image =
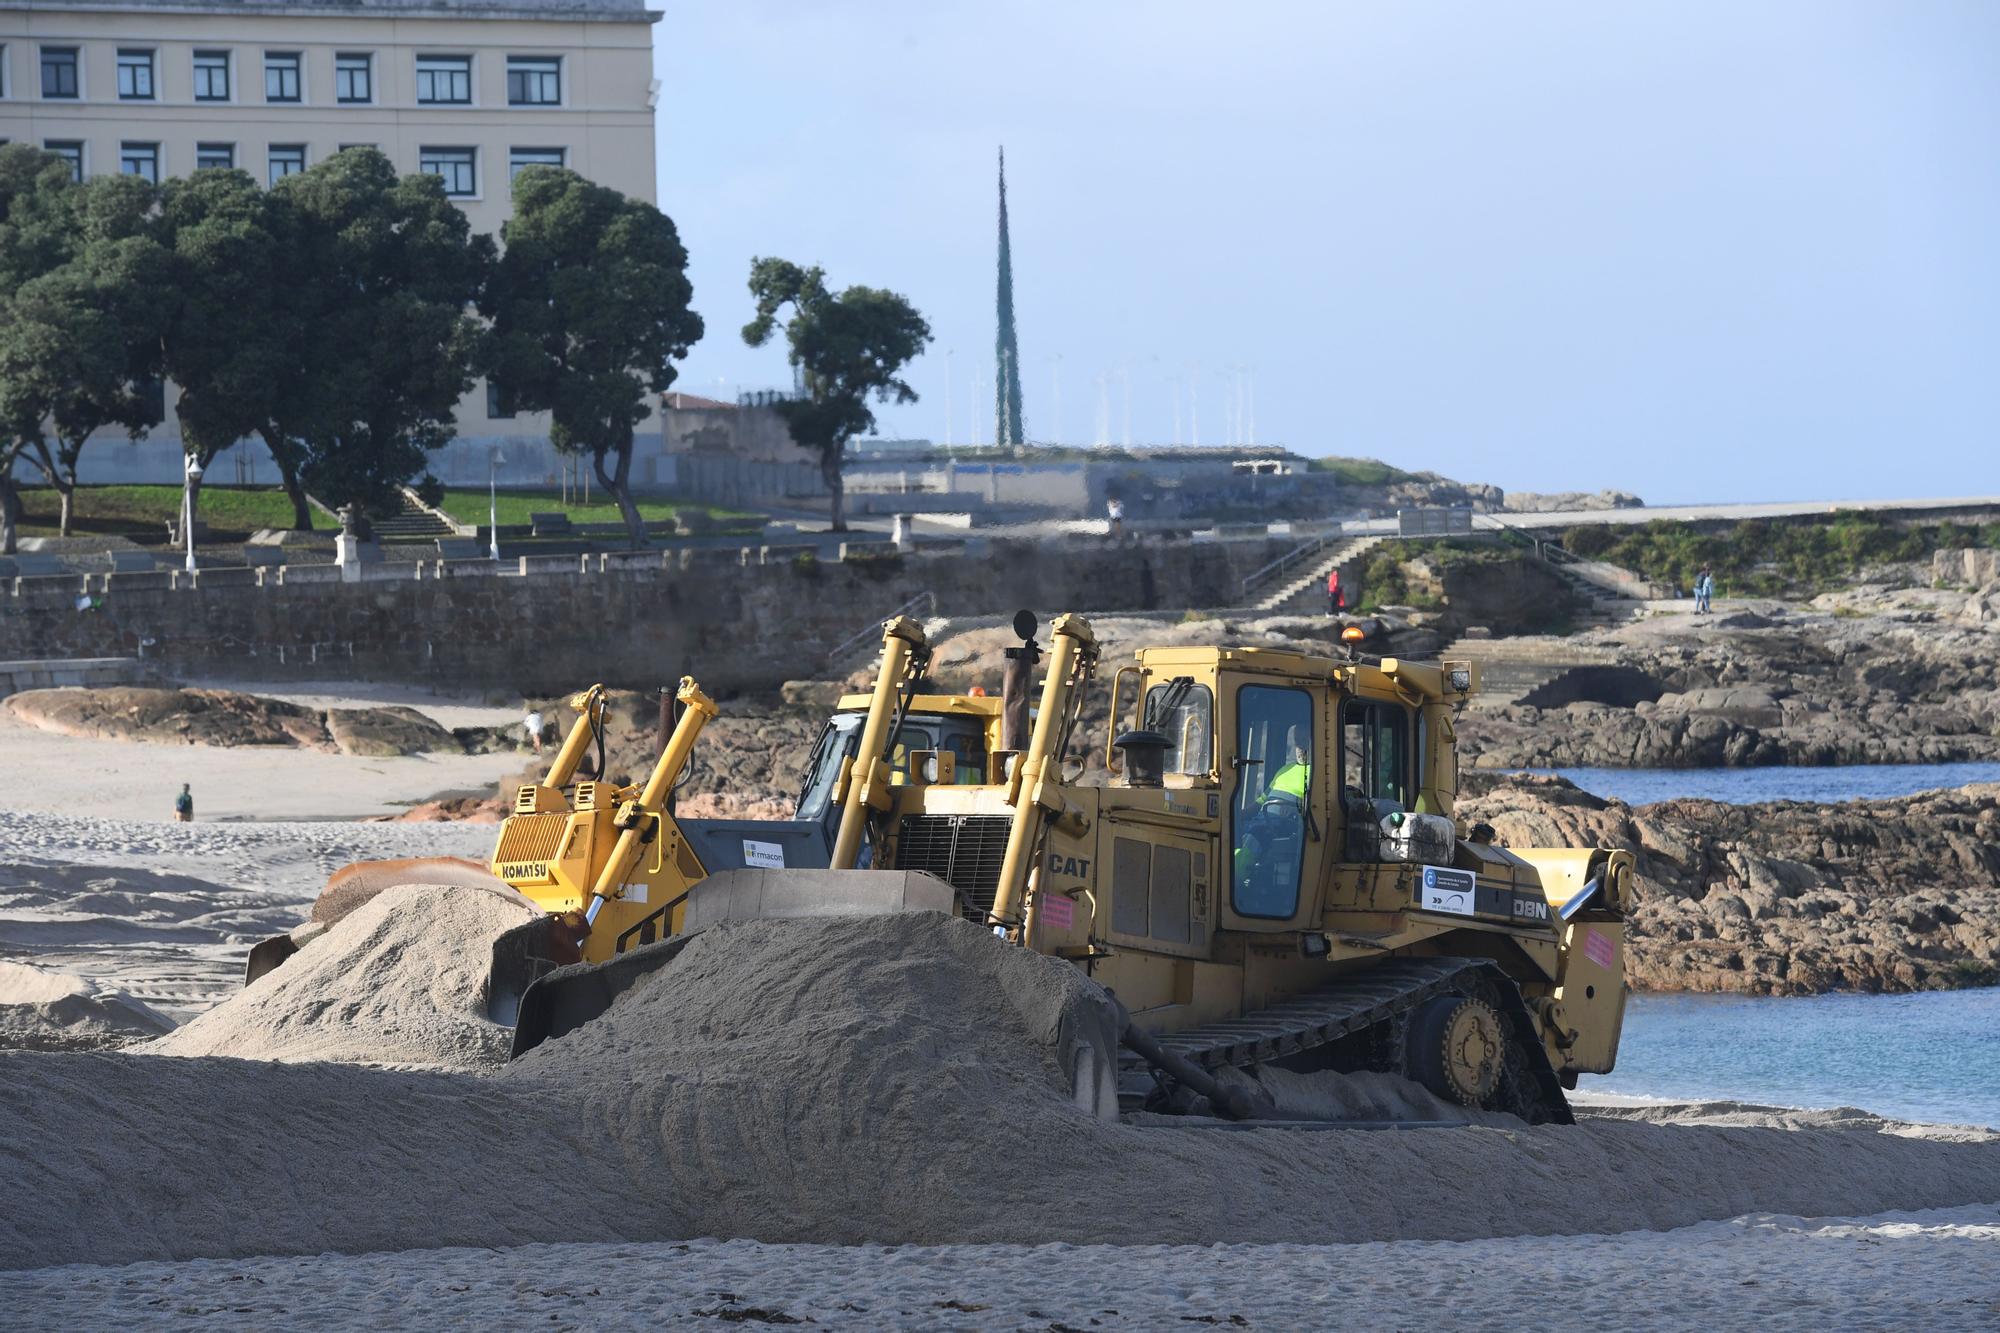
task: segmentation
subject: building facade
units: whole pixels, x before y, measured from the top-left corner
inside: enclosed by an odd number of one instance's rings
[[[294,0],[15,0],[0,4],[0,141],[28,142],[70,158],[79,175],[129,172],[160,180],[212,166],[237,166],[268,185],[348,147],[365,144],[384,151],[399,171],[437,173],[476,231],[497,234],[511,209],[511,176],[529,163],[560,164],[630,196],[656,202],[652,24],[661,18],[640,0]],[[546,417],[503,414],[482,383],[460,404],[459,441],[439,458],[446,481],[484,484],[498,456],[519,485],[554,481],[559,464],[547,446]],[[94,446],[84,454],[84,480],[178,480],[179,446],[168,393],[170,418],[146,444]],[[275,468],[249,443],[216,460],[216,480],[274,481]],[[640,427],[659,450],[658,419]]]

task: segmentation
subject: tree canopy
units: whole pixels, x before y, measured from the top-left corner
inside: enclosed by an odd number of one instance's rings
[[[779,326],[781,312],[791,307],[784,324],[791,364],[797,369],[804,395],[775,405],[795,442],[817,454],[831,497],[831,527],[844,531],[843,457],[849,440],[875,427],[869,400],[913,404],[919,396],[901,376],[902,369],[931,341],[928,323],[904,297],[887,290],[854,285],[837,294],[828,291],[821,267],[805,268],[778,258],[755,258],[748,283],[756,304],[756,315],[741,331],[747,345],[764,346]]]
[[[551,441],[559,451],[590,458],[599,481],[615,497],[634,544],[644,543],[644,525],[629,488],[635,428],[647,415],[648,403],[675,382],[677,366],[705,331],[701,317],[690,308],[692,289],[686,273],[688,257],[671,219],[649,204],[587,181],[566,168],[526,167],[514,181],[514,216],[502,226],[503,247],[480,307],[492,325],[481,360],[508,408],[551,413]]]
[[[7,285],[0,287],[0,549],[15,550],[20,504],[14,467],[24,458],[61,494],[61,532],[68,533],[79,457],[89,438],[101,428],[119,426],[135,440],[161,419],[155,387],[160,370],[160,339],[170,298],[164,253],[150,232],[157,196],[153,186],[135,177],[107,177],[76,184],[62,161],[28,148],[0,149],[0,269]]]

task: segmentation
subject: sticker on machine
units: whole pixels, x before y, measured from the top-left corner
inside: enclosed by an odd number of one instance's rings
[[[1427,866],[1423,870],[1418,905],[1421,910],[1471,916],[1475,911],[1476,876],[1472,872]]]
[[[1074,901],[1064,894],[1051,892],[1043,897],[1040,904],[1040,922],[1049,929],[1067,931],[1072,927],[1074,918]]]
[[[1606,969],[1612,969],[1616,960],[1616,946],[1610,936],[1591,928],[1585,928],[1581,945],[1581,951],[1590,961]]]
[[[751,868],[785,868],[783,845],[778,843],[746,839],[742,842],[745,866]]]

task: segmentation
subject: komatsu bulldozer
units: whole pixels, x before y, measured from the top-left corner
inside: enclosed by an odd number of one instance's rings
[[[588,792],[561,799],[561,760],[500,836],[503,854],[526,847],[526,819],[552,819],[530,855],[498,855],[493,870],[551,906],[584,960],[535,980],[519,1006],[515,1054],[591,1020],[651,969],[668,965],[691,932],[742,917],[951,910],[1011,943],[1074,963],[1111,991],[1127,1015],[1115,1088],[1122,1107],[1254,1117],[1269,1106],[1224,1068],[1394,1072],[1460,1104],[1564,1123],[1578,1075],[1612,1069],[1623,1019],[1625,922],[1634,894],[1631,854],[1604,848],[1509,849],[1456,817],[1455,719],[1478,685],[1474,663],[1324,657],[1249,646],[1145,648],[1109,675],[1108,783],[1089,780],[1073,744],[1101,654],[1088,622],[1071,614],[1054,622],[1038,707],[1032,695],[1036,623],[1024,612],[999,699],[923,692],[931,650],[921,625],[892,619],[872,695],[844,699],[816,745],[793,821],[696,832],[658,813],[668,756],[646,789],[583,822]],[[579,853],[594,875],[556,874],[573,840],[618,832],[606,859]]]

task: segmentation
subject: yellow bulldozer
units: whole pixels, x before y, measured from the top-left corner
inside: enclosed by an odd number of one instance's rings
[[[1478,685],[1475,664],[1332,657],[1232,646],[1146,648],[1111,672],[1104,773],[1089,775],[1073,744],[1101,663],[1090,624],[1073,614],[1054,621],[1037,699],[1038,624],[1023,612],[998,697],[928,693],[929,641],[914,620],[888,621],[873,693],[843,698],[819,737],[791,821],[676,821],[668,798],[714,705],[684,680],[681,717],[646,784],[612,790],[573,777],[603,723],[601,690],[577,696],[578,720],[544,782],[520,789],[488,871],[537,901],[548,917],[496,946],[494,1016],[516,1023],[516,1055],[594,1018],[698,931],[741,918],[939,910],[965,915],[1010,943],[1074,963],[1113,993],[1128,1016],[1117,1066],[1090,1105],[1252,1117],[1270,1112],[1253,1079],[1261,1067],[1406,1075],[1451,1102],[1563,1123],[1578,1075],[1612,1069],[1624,1010],[1624,922],[1634,895],[1631,854],[1613,849],[1509,849],[1456,817],[1455,719]],[[486,873],[462,861],[435,877],[392,862],[353,867],[321,896],[331,918],[385,883]],[[258,946],[280,956],[298,939]]]

